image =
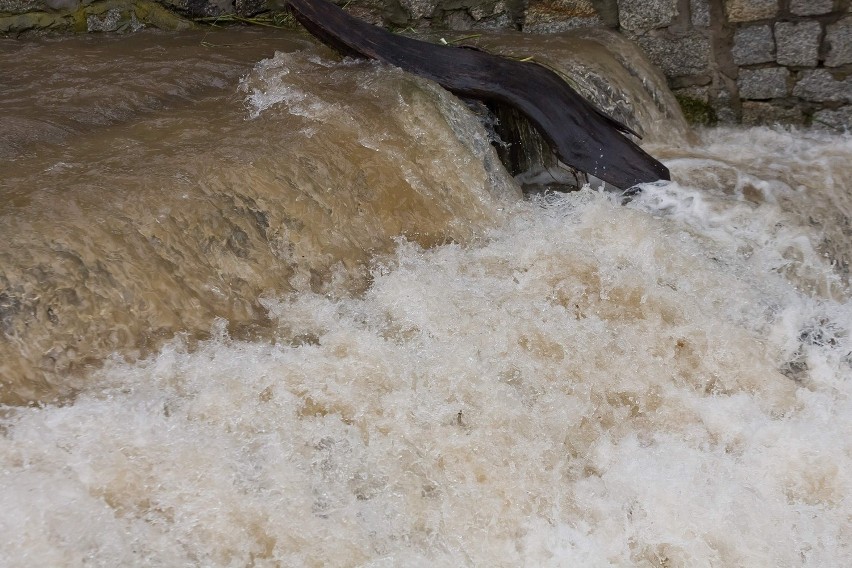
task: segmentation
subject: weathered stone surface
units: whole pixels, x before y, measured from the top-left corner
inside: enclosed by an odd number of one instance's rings
[[[641,32],[670,25],[678,13],[677,0],[618,0],[619,18],[621,28],[630,32]]]
[[[836,110],[826,109],[818,111],[814,114],[812,124],[814,128],[842,131],[844,130],[848,131],[852,130],[852,106],[843,106]]]
[[[474,14],[474,20],[475,22],[472,29],[479,30],[497,30],[506,29],[511,26],[511,19],[507,13],[501,13],[491,16],[484,16],[479,20]]]
[[[713,125],[717,122],[716,111],[709,102],[709,95],[707,87],[691,87],[687,89],[681,89],[674,92],[676,98],[687,121],[691,124],[695,124],[708,126]]]
[[[738,65],[745,65],[769,62],[775,60],[775,44],[771,27],[767,25],[759,25],[761,26],[744,27],[737,29],[734,36],[734,44],[732,50],[733,61]]]
[[[120,10],[114,8],[109,10],[105,13],[100,15],[92,14],[87,17],[87,31],[92,32],[108,32],[117,31],[122,21],[122,15]]]
[[[591,0],[592,3],[598,15],[605,24],[608,27],[616,29],[619,25],[618,6],[617,0]]]
[[[598,15],[592,3],[588,0],[530,0],[527,12],[527,19],[532,16],[549,15],[553,19],[560,17],[570,18],[581,17],[590,17]]]
[[[691,22],[694,27],[706,27],[710,25],[710,19],[709,0],[690,0],[690,4]]]
[[[852,102],[852,77],[848,77],[842,80],[835,79],[833,75],[826,69],[804,71],[804,77],[794,86],[793,95],[809,101],[822,102]]]
[[[412,23],[408,12],[399,1],[391,2],[384,0],[354,0],[350,2],[346,0],[331,0],[341,6],[346,5],[346,9],[350,14],[374,25],[397,26],[407,27]],[[284,10],[286,0],[258,0],[267,4],[278,10]]]
[[[0,34],[17,34],[35,30],[39,31],[44,30],[53,30],[68,31],[74,29],[75,23],[70,15],[41,12],[36,11],[6,16],[0,16]]]
[[[789,72],[786,68],[766,68],[768,69],[746,70],[741,70],[739,78],[737,82],[740,98],[744,99],[759,100],[778,98],[784,97],[788,94],[787,83]]]
[[[725,0],[725,6],[727,17],[730,22],[743,22],[761,20],[775,17],[778,11],[778,0]]]
[[[706,86],[692,86],[673,90],[673,91],[676,96],[683,97],[687,97],[701,102],[708,103],[710,100],[710,89]]]
[[[604,21],[597,16],[589,17],[571,18],[563,20],[558,20],[546,22],[540,22],[525,23],[522,30],[527,33],[538,34],[557,33],[580,28],[585,28],[608,27]]]
[[[162,4],[169,8],[174,9],[180,13],[192,17],[217,16],[225,14],[233,13],[233,0],[160,0]]]
[[[827,26],[825,41],[828,47],[825,65],[830,66],[838,66],[852,63],[852,17],[848,16],[833,24]]]
[[[548,33],[559,32],[580,27],[596,27],[605,25],[603,21],[598,15],[594,6],[589,0],[531,0],[526,15],[523,31],[534,33]]]
[[[8,33],[17,34],[32,31],[52,30],[62,32],[111,31],[134,30],[147,25],[162,29],[177,30],[190,28],[193,24],[165,8],[162,4],[146,0],[110,0],[106,2],[96,2],[92,0],[38,0],[38,8],[24,13],[0,16],[0,34]],[[0,14],[4,8],[7,4],[0,4]],[[1,3],[10,0],[0,0]]]
[[[801,124],[804,120],[804,116],[800,108],[796,107],[786,107],[766,102],[744,101],[742,104],[742,123],[745,125],[752,125],[793,124]]]
[[[248,16],[254,16],[270,8],[266,0],[234,0],[234,9],[237,14]]]
[[[78,8],[81,4],[81,0],[45,0],[44,4],[48,8],[57,11],[74,10]]]
[[[44,3],[40,0],[0,0],[0,13],[13,14],[20,14],[40,10],[44,8]]]
[[[671,39],[670,38],[646,36],[638,38],[637,41],[652,62],[656,65],[669,77],[700,74],[708,69],[710,57],[710,43],[708,39],[697,35]]]
[[[800,15],[819,15],[831,12],[833,8],[833,0],[791,0],[790,5],[790,10],[793,14]]]
[[[438,0],[400,0],[400,4],[409,14],[412,19],[420,19],[426,17],[431,17],[438,4]]]
[[[735,98],[731,91],[724,83],[721,87],[714,92],[711,91],[711,98],[710,102],[716,113],[718,123],[723,124],[734,124],[739,122],[739,118],[733,107]]]
[[[775,34],[777,46],[777,62],[782,65],[791,66],[816,67],[818,60],[818,53],[820,36],[822,31],[820,23],[816,21],[807,21],[797,23],[783,22],[775,23]]]

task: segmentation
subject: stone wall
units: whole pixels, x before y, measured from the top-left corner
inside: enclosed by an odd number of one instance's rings
[[[530,0],[521,28],[532,33],[558,31],[579,27],[602,25],[617,28],[640,45],[652,61],[662,69],[687,114],[696,122],[762,124],[780,123],[805,124],[831,129],[852,129],[852,19],[849,0],[614,0],[607,2],[594,2],[590,0]]]
[[[780,122],[834,129],[852,128],[852,0],[334,0],[362,19],[393,28],[430,28],[460,30],[515,29],[531,33],[553,33],[580,27],[605,27],[617,29],[638,43],[664,73],[688,116],[696,122],[762,124]],[[284,0],[59,0],[0,0],[0,33],[16,33],[32,28],[72,29],[78,31],[108,31],[138,28],[142,25],[178,28],[187,23],[178,16],[195,17],[237,13],[245,17],[282,5]]]

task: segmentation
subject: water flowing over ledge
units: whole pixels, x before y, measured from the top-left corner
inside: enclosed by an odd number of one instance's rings
[[[33,138],[4,157],[2,238],[13,245],[0,252],[4,381],[30,387],[10,365],[26,352],[41,354],[90,328],[104,353],[125,346],[102,367],[51,374],[76,390],[64,404],[3,407],[0,423],[0,565],[496,565],[765,565],[822,566],[852,564],[850,536],[852,331],[848,276],[852,137],[775,129],[707,130],[691,145],[661,129],[650,147],[672,169],[674,183],[646,187],[630,201],[592,190],[525,201],[488,147],[487,134],[463,105],[431,85],[372,64],[341,62],[297,39],[279,54],[257,54],[255,70],[228,62],[220,86],[180,68],[149,72],[175,96],[140,98],[130,113],[83,105],[81,115],[106,117],[103,125],[75,119],[59,123],[70,143]],[[14,278],[25,288],[53,283],[55,291],[11,302]],[[20,392],[22,398],[57,393],[53,383]],[[19,321],[54,332],[34,336]],[[125,358],[141,336],[138,361]]]

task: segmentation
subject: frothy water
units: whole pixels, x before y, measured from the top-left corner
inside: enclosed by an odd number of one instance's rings
[[[363,288],[349,286],[354,272],[330,259],[324,284],[311,287],[309,271],[278,288],[262,281],[247,302],[260,306],[271,332],[255,338],[240,337],[225,318],[214,321],[207,338],[180,334],[137,362],[118,354],[87,374],[73,400],[63,405],[4,406],[0,427],[0,565],[443,566],[842,566],[852,564],[849,520],[852,513],[852,402],[852,309],[848,280],[852,136],[776,129],[708,129],[694,145],[654,143],[649,150],[665,158],[675,182],[647,186],[631,200],[587,188],[577,193],[520,201],[499,198],[495,180],[504,179],[483,150],[430,162],[398,146],[416,127],[430,149],[459,143],[461,132],[480,132],[462,106],[431,86],[370,64],[331,63],[325,55],[280,54],[263,62],[243,81],[237,106],[251,128],[286,124],[306,146],[339,134],[401,166],[383,169],[416,193],[452,179],[476,199],[445,205],[462,227],[445,245],[384,224],[390,253],[372,249],[364,266]],[[396,99],[404,112],[385,112],[400,125],[364,130],[369,110],[331,88],[357,76],[416,93],[377,100],[384,110]],[[395,210],[431,211],[430,206],[401,202]],[[383,192],[379,175],[368,188]]]

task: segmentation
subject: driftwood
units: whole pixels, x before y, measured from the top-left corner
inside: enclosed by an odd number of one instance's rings
[[[671,179],[668,169],[644,151],[623,133],[635,134],[631,130],[594,107],[551,70],[535,63],[516,61],[473,49],[439,45],[396,35],[351,16],[337,6],[325,0],[287,0],[295,17],[307,30],[321,41],[342,54],[369,58],[385,62],[436,82],[453,93],[491,103],[506,104],[517,109],[537,128],[562,162],[621,189],[627,189],[639,183]]]

